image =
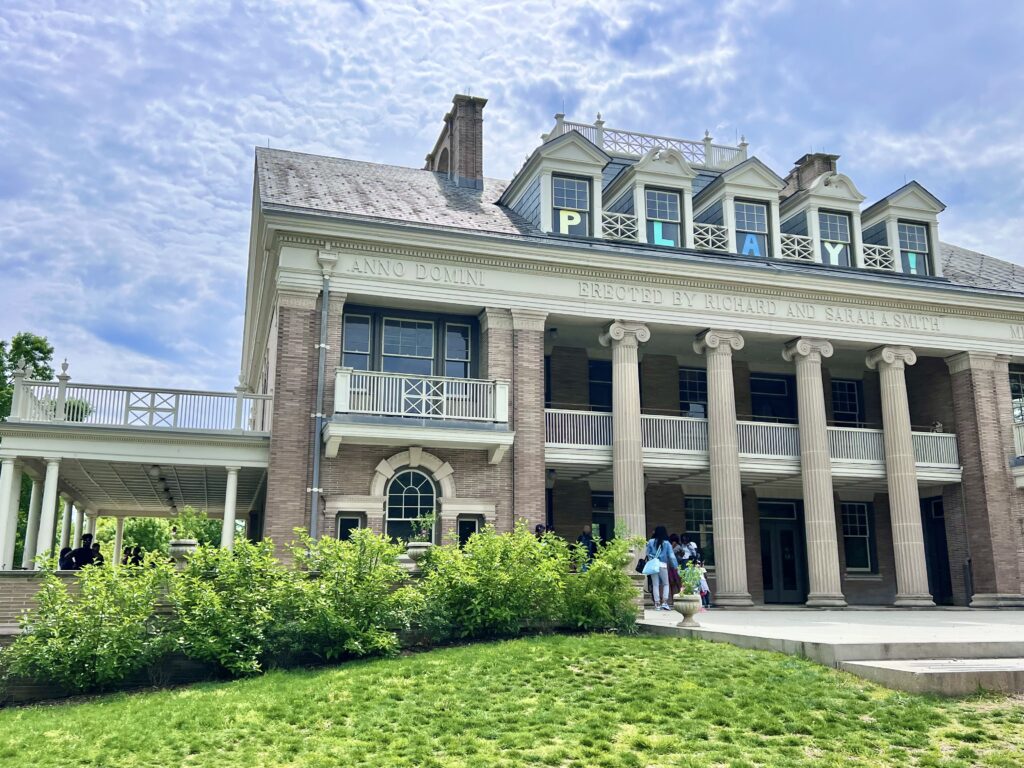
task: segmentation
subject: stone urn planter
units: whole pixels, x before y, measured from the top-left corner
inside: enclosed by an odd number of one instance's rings
[[[195,539],[172,539],[169,543],[169,550],[170,556],[174,561],[176,566],[179,570],[184,568],[186,561],[194,552],[198,546],[198,541]]]
[[[432,546],[434,546],[430,541],[410,541],[407,543],[406,554],[417,566]]]
[[[700,596],[695,594],[681,594],[675,595],[675,609],[683,614],[683,619],[676,625],[682,627],[698,627],[701,625],[693,618],[701,609],[702,605]]]

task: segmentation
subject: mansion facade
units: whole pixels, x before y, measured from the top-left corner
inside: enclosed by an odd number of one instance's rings
[[[77,384],[66,368],[54,383],[18,371],[13,416],[0,426],[0,567],[32,569],[34,557],[77,536],[100,516],[170,515],[187,503],[224,518],[223,544],[230,547],[236,531],[285,545],[297,529],[344,538],[356,526],[407,538],[416,520],[435,515],[435,540],[464,539],[482,526],[547,525],[572,541],[587,524],[602,536],[648,536],[658,524],[696,540],[706,553],[715,603],[728,606],[764,604],[1024,607],[1024,268],[940,242],[937,223],[945,205],[914,180],[870,205],[830,154],[806,154],[782,177],[740,145],[684,140],[567,121],[562,114],[509,182],[483,176],[483,98],[456,96],[423,170],[257,148],[241,374],[235,393]],[[21,474],[34,478],[24,559],[12,561]]]

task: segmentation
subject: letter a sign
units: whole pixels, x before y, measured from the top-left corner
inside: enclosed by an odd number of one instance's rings
[[[762,255],[759,241],[756,235],[751,233],[747,233],[741,250],[741,255],[752,255],[758,257],[762,257]]]

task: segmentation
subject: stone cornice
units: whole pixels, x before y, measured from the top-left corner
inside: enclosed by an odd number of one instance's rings
[[[490,330],[513,330],[514,327],[513,318],[510,310],[502,308],[487,307],[479,314],[480,330],[481,334],[485,334]]]
[[[999,356],[993,353],[967,351],[945,358],[950,373],[955,374],[970,370],[978,370],[989,371],[996,370]]]
[[[917,355],[911,347],[895,345],[887,345],[870,350],[866,357],[866,364],[869,369],[873,370],[880,366],[895,368],[914,365],[917,360]]]
[[[833,345],[828,341],[823,339],[802,337],[786,342],[781,355],[786,362],[791,362],[798,357],[803,357],[819,361],[823,358],[830,358],[833,354]]]

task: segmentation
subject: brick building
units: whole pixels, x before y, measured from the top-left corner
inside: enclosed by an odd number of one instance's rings
[[[1023,606],[1024,582],[1024,268],[940,242],[937,223],[944,204],[914,181],[869,206],[832,154],[807,154],[783,177],[738,146],[663,137],[567,121],[561,115],[510,182],[483,176],[483,99],[457,95],[423,170],[257,148],[241,377],[235,393],[201,393],[73,384],[65,370],[56,382],[37,382],[19,372],[13,417],[0,428],[0,565],[32,568],[32,556],[79,536],[98,516],[167,515],[187,502],[224,518],[225,546],[237,530],[284,545],[298,528],[341,538],[360,525],[405,538],[416,519],[435,514],[435,537],[468,536],[481,525],[546,524],[570,538],[590,523],[604,535],[647,535],[657,524],[696,540],[710,560],[717,602],[728,606],[767,603]],[[12,516],[23,471],[34,478],[26,558],[15,564]]]

